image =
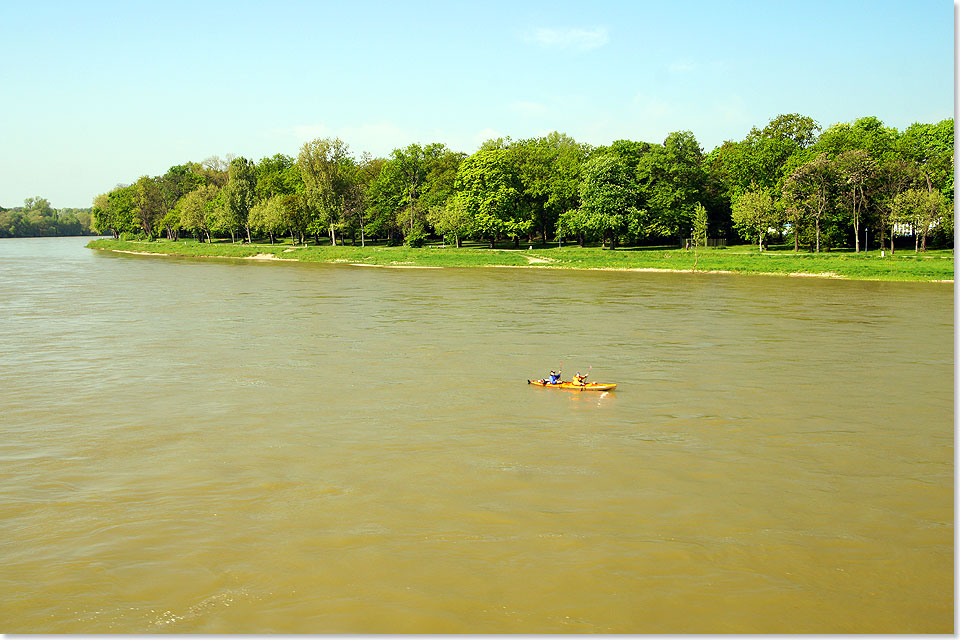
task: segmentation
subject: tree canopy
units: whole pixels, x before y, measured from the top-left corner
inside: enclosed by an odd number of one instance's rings
[[[95,197],[89,224],[101,233],[177,237],[182,232],[207,241],[228,235],[232,240],[287,236],[298,242],[365,242],[369,239],[419,246],[429,239],[500,241],[556,242],[566,238],[605,246],[679,244],[694,236],[699,247],[705,227],[714,238],[762,242],[775,238],[814,251],[845,247],[859,251],[871,230],[881,244],[908,235],[919,250],[930,242],[952,247],[953,201],[953,120],[912,125],[902,132],[870,116],[824,128],[810,117],[789,112],[753,129],[740,141],[729,140],[705,154],[692,131],[671,132],[662,142],[620,140],[595,148],[560,132],[527,139],[498,138],[485,141],[474,154],[459,153],[438,142],[398,147],[385,157],[352,154],[348,144],[334,137],[305,142],[296,158],[279,153],[259,160],[215,157],[174,165],[162,176],[144,176]],[[30,214],[40,230],[48,227],[43,207],[32,201],[23,209],[0,212],[0,234],[22,234]],[[922,207],[918,195],[901,195],[913,189],[927,192]]]

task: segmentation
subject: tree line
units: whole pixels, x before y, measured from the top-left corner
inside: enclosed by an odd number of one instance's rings
[[[229,237],[232,242],[289,238],[295,243],[365,244],[371,240],[419,247],[430,238],[444,239],[459,247],[464,239],[499,241],[598,243],[607,246],[682,243],[684,239],[727,238],[755,242],[761,251],[771,236],[800,250],[819,251],[845,247],[859,251],[870,238],[883,247],[898,236],[910,236],[917,251],[931,243],[953,246],[953,120],[913,125],[901,132],[871,116],[823,129],[811,117],[785,113],[754,129],[741,141],[728,141],[705,154],[691,131],[671,132],[661,144],[622,140],[594,148],[560,132],[523,140],[504,138],[488,140],[470,156],[438,143],[393,149],[387,158],[353,154],[339,138],[316,139],[303,145],[296,158],[281,153],[257,162],[241,157],[173,165],[163,176],[147,176],[97,196],[92,204],[93,226],[101,232],[178,239],[183,233],[205,241]]]
[[[92,209],[79,209],[75,208],[53,209],[47,199],[40,197],[34,197],[24,200],[24,206],[7,209],[0,207],[0,238],[94,235]]]

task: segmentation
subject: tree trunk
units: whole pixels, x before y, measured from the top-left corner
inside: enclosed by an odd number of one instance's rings
[[[252,244],[250,229],[249,225],[244,226],[246,230],[247,240],[248,244]]]
[[[337,245],[334,226],[332,222],[330,225],[330,232],[331,246],[335,246]]]
[[[820,253],[820,213],[818,212],[816,219],[816,253]]]
[[[458,234],[455,238],[456,248],[460,249],[461,247],[462,249],[462,240],[461,238]]]
[[[853,225],[855,236],[855,253],[860,253],[859,232],[859,212],[857,208],[856,187],[854,187],[852,194],[852,203]]]

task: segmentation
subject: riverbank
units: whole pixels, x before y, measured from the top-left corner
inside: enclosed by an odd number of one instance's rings
[[[493,249],[478,247],[429,246],[421,248],[381,246],[350,246],[267,244],[199,243],[191,240],[142,242],[99,239],[86,245],[92,249],[142,255],[335,263],[367,267],[402,268],[473,267],[520,267],[525,268],[727,273],[870,280],[954,282],[954,256],[952,250],[933,251],[921,254],[900,250],[894,255],[881,256],[879,251],[864,253],[835,252],[815,254],[776,250],[758,253],[754,247],[706,248],[696,253],[677,248],[624,248],[610,251],[597,247],[551,246],[528,249]]]

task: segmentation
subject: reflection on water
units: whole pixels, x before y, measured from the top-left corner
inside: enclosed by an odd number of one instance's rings
[[[0,372],[5,386],[0,398],[0,557],[3,631],[66,633],[614,632],[618,633],[953,632],[953,294],[949,285],[841,282],[761,277],[492,269],[396,270],[119,256],[86,251],[80,238],[0,241]],[[591,380],[618,382],[617,391],[603,395],[534,388],[525,383],[562,363],[566,375],[590,368]]]

